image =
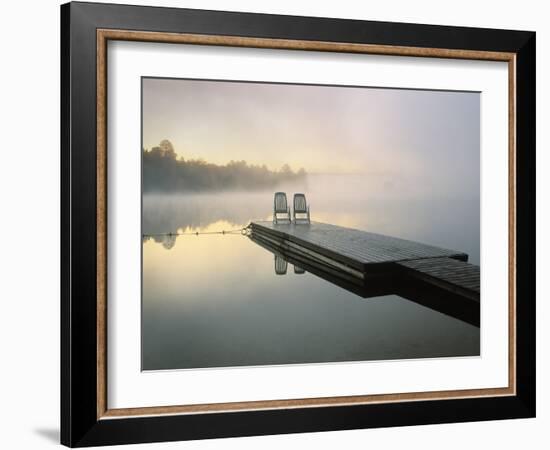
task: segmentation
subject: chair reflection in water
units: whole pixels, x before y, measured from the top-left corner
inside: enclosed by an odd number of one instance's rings
[[[285,275],[287,272],[288,264],[286,260],[280,256],[276,255],[275,254],[274,261],[274,267],[276,275]]]
[[[275,274],[278,275],[284,275],[287,273],[288,267],[288,263],[282,256],[275,254],[274,259],[274,266]],[[305,272],[306,271],[302,268],[295,265],[294,266],[294,273],[297,274],[304,274]]]

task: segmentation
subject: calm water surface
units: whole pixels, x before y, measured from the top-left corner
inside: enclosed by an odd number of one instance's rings
[[[245,237],[238,234],[167,237],[143,239],[142,364],[144,370],[175,369],[210,367],[468,356],[479,355],[480,341],[479,328],[395,295],[364,299],[310,273],[295,273],[290,263],[286,275],[276,275],[274,271],[274,255]],[[306,192],[314,220],[405,238],[467,252],[472,263],[479,264],[479,197],[444,195],[432,188],[423,190],[381,177],[339,175],[310,175],[306,186],[280,186],[290,198],[293,192]],[[143,199],[143,234],[226,230],[243,227],[255,219],[270,219],[273,191],[248,193],[234,192],[179,195],[146,194]]]

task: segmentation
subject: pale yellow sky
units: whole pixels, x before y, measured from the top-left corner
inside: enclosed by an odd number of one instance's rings
[[[265,164],[273,170],[287,163],[295,170],[303,166],[309,173],[404,173],[421,176],[434,159],[456,170],[466,170],[479,165],[479,94],[389,89],[291,85],[275,84],[143,78],[143,147],[149,150],[164,139],[170,140],[178,154],[186,159],[201,159],[218,164],[225,164],[231,160],[244,160],[251,164]]]

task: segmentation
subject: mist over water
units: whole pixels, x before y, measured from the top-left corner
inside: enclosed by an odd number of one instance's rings
[[[154,236],[143,240],[142,366],[144,370],[275,364],[306,363],[479,355],[479,328],[394,295],[364,299],[310,273],[300,274],[294,272],[290,264],[286,276],[275,275],[273,254],[257,245],[246,237],[237,235],[214,235]],[[294,192],[304,192],[311,207],[311,220],[344,226],[432,244],[468,253],[472,263],[479,264],[480,206],[478,188],[462,188],[444,182],[422,183],[422,187],[412,179],[386,175],[309,174],[305,182],[282,185],[276,188],[286,192],[290,204]],[[273,189],[248,192],[233,191],[183,194],[147,194],[143,196],[142,231],[144,235],[183,232],[217,231],[242,228],[252,220],[272,220]]]
[[[286,184],[276,188],[286,192],[290,204],[294,192],[304,192],[311,207],[312,220],[395,236],[466,252],[471,263],[479,265],[480,229],[480,206],[479,193],[463,193],[449,189],[445,190],[437,186],[426,189],[416,183],[381,175],[368,175],[309,174],[305,183]],[[181,194],[144,194],[143,199],[143,235],[202,230],[222,221],[235,228],[244,227],[253,220],[272,220],[273,189],[247,192],[234,191]]]

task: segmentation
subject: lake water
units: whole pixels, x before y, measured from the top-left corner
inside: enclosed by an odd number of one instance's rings
[[[480,329],[475,326],[396,295],[364,298],[310,273],[296,273],[291,263],[285,275],[277,275],[274,270],[274,255],[245,236],[239,234],[213,235],[157,236],[143,239],[142,358],[142,369],[150,370],[399,359],[470,356],[480,355]],[[473,264],[479,264],[479,195],[457,194],[429,186],[419,187],[413,183],[380,176],[350,175],[309,175],[306,185],[276,187],[287,192],[290,201],[293,192],[306,192],[311,208],[312,220],[395,236],[466,252]],[[202,232],[240,229],[254,219],[271,220],[273,190],[262,192],[233,192],[171,195],[145,194],[143,198],[143,234]]]

